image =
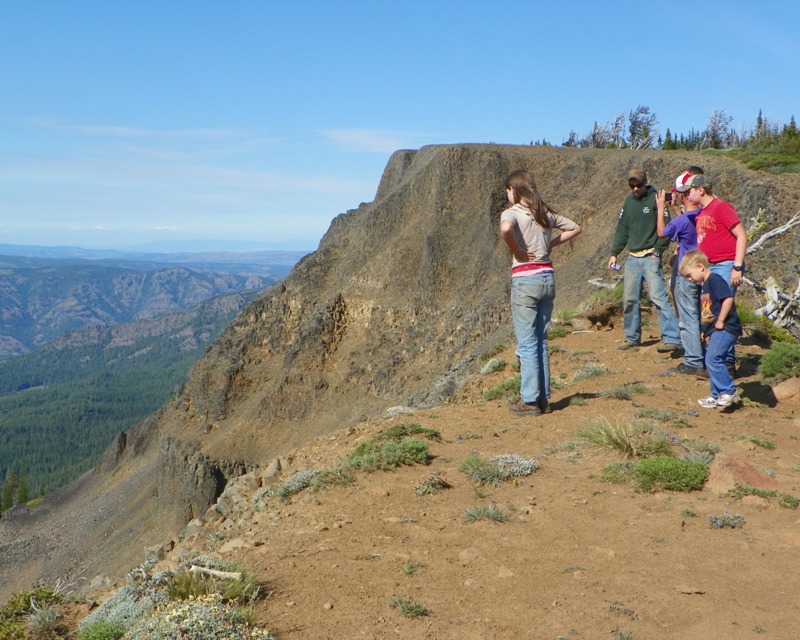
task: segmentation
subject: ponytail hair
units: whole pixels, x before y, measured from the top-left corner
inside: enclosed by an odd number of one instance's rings
[[[547,214],[553,211],[542,199],[537,189],[532,175],[527,171],[523,169],[519,169],[512,172],[507,178],[505,182],[505,189],[511,188],[513,192],[514,204],[521,204],[529,209],[531,216],[538,225],[543,228],[550,228],[550,221]]]

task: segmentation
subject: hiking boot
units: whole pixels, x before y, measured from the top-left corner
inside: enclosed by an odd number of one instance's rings
[[[626,341],[616,349],[621,350],[628,350],[636,348],[640,346],[639,343],[637,343]]]
[[[529,404],[524,402],[520,399],[517,403],[511,403],[507,405],[508,410],[513,414],[517,416],[539,416],[542,412],[538,404]]]
[[[708,378],[708,374],[705,368],[699,367],[693,367],[689,366],[682,362],[678,366],[670,368],[668,371],[674,374],[683,374],[694,375],[700,378]]]
[[[716,407],[721,409],[726,408],[734,404],[739,402],[740,397],[736,391],[732,394],[720,394],[716,401]]]
[[[709,409],[718,407],[717,403],[717,399],[710,395],[709,397],[698,400],[698,404],[703,408]]]
[[[681,348],[681,345],[676,343],[662,343],[657,346],[657,353],[670,353],[677,350]]]
[[[538,405],[540,409],[542,414],[547,414],[552,413],[552,407],[547,398],[539,400]]]

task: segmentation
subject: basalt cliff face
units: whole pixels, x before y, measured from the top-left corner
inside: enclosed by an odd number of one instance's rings
[[[757,174],[723,158],[685,153],[614,151],[490,145],[454,145],[395,152],[388,163],[374,201],[335,218],[316,252],[304,258],[284,281],[251,304],[224,332],[193,370],[182,394],[157,414],[115,442],[95,470],[49,497],[37,508],[15,507],[0,522],[0,596],[38,580],[123,572],[142,561],[144,547],[169,540],[192,517],[201,516],[219,495],[228,479],[290,452],[313,438],[400,405],[429,406],[444,402],[456,392],[468,365],[491,346],[511,340],[508,298],[510,256],[498,234],[499,216],[505,206],[503,184],[506,174],[520,166],[531,170],[550,207],[579,222],[585,231],[573,243],[556,249],[557,307],[575,308],[595,290],[588,279],[609,276],[605,268],[618,211],[627,190],[625,175],[631,166],[644,165],[654,186],[668,186],[685,164],[702,164],[714,181],[715,192],[735,205],[746,225],[761,207],[770,226],[781,223],[799,209],[800,178]],[[750,259],[750,274],[757,279],[771,274],[793,290],[800,270],[800,241],[786,233]]]

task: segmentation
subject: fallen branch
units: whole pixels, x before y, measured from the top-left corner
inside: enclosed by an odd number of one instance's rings
[[[189,569],[190,573],[199,572],[216,577],[227,579],[242,580],[242,572],[229,572],[211,569],[212,568],[203,567],[195,565],[191,565]]]
[[[796,226],[800,225],[800,212],[798,212],[786,223],[767,232],[760,237],[753,243],[747,247],[746,253],[749,254],[757,250],[768,240],[774,237],[781,235]]]
[[[594,278],[589,280],[588,279],[588,283],[600,288],[610,289],[614,289],[616,286],[616,284],[611,284],[603,282],[601,278]]]

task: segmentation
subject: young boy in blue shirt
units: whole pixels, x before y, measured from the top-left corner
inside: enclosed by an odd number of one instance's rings
[[[709,377],[711,396],[698,400],[701,407],[723,409],[739,402],[740,398],[725,362],[728,351],[742,334],[742,325],[736,310],[732,291],[725,279],[710,270],[710,263],[705,254],[698,250],[687,252],[681,261],[679,271],[682,276],[701,286],[701,324],[704,340],[707,340],[705,363]]]

